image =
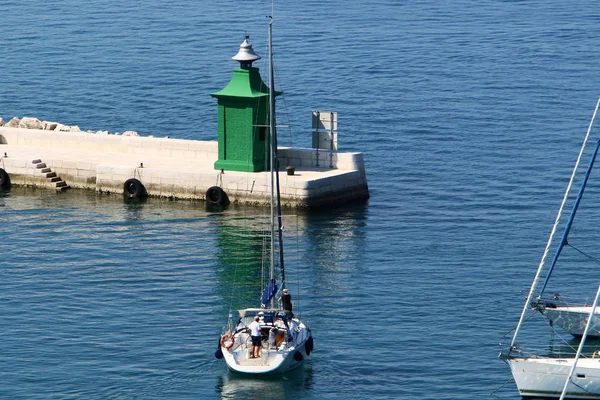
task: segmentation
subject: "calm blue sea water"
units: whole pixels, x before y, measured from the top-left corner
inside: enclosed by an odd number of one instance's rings
[[[259,297],[254,282],[259,271],[260,238],[252,225],[263,211],[236,207],[222,212],[207,211],[202,204],[151,199],[144,204],[124,204],[120,198],[73,191],[62,193],[16,189],[0,198],[0,398],[13,399],[218,399],[458,399],[519,398],[506,366],[496,358],[501,337],[515,326],[522,304],[522,290],[527,289],[542,252],[574,160],[599,94],[600,12],[595,1],[382,1],[307,1],[276,4],[274,31],[278,89],[285,91],[278,121],[291,127],[281,132],[283,145],[310,146],[310,110],[334,110],[340,114],[340,150],[365,152],[371,198],[367,204],[292,216],[287,239],[289,277],[304,317],[313,327],[317,349],[302,371],[274,380],[243,379],[232,375],[212,356],[229,308]],[[194,139],[216,139],[216,103],[208,94],[225,87],[236,64],[231,59],[247,32],[258,54],[265,55],[269,2],[61,0],[0,2],[0,117],[31,116],[92,129]],[[243,287],[242,298],[231,299],[232,287]],[[566,289],[581,289],[567,276],[563,280]]]

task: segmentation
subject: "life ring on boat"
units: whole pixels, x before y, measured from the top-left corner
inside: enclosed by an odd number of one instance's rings
[[[143,198],[147,197],[147,192],[143,184],[137,179],[133,178],[127,180],[124,184],[123,188],[123,192],[124,196],[131,199],[136,198]]]
[[[8,174],[4,169],[0,168],[0,189],[5,190],[9,189],[11,184],[9,175]]]
[[[223,348],[229,349],[233,347],[235,340],[231,334],[227,333],[223,335],[222,335],[220,343]]]
[[[227,195],[224,190],[220,187],[216,186],[211,186],[206,192],[206,201],[211,204],[221,205],[221,206],[229,204],[229,199]]]

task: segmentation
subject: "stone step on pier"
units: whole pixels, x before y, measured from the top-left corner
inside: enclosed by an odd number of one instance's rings
[[[36,169],[37,169],[41,172],[42,176],[48,180],[52,186],[54,186],[57,191],[63,191],[70,188],[64,180],[63,180],[54,172],[40,159],[35,159],[31,161],[33,165],[34,164]]]

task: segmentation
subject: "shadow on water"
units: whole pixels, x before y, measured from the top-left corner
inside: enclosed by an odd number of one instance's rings
[[[302,398],[312,389],[313,383],[313,375],[312,366],[308,363],[302,367],[281,375],[277,375],[261,377],[242,375],[231,372],[227,372],[224,376],[217,377],[215,389],[222,400],[244,398],[257,400]]]
[[[125,220],[130,221],[139,221],[143,219],[142,213],[144,208],[144,206],[147,202],[147,198],[132,198],[124,197],[123,199],[125,215]]]
[[[358,201],[354,202],[317,208],[310,209],[310,212],[306,212],[306,218],[310,221],[315,219],[319,220],[324,219],[332,219],[336,220],[343,219],[359,219],[367,214],[369,210],[369,203],[367,199],[366,201]]]
[[[220,213],[228,209],[230,205],[221,205],[208,202],[205,202],[205,209],[207,213]]]
[[[10,194],[10,190],[4,190],[0,189],[0,207],[6,206],[5,205],[4,198],[9,197]]]

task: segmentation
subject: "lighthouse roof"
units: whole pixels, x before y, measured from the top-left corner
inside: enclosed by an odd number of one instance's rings
[[[246,37],[242,43],[238,52],[232,59],[236,61],[240,62],[241,65],[249,65],[253,62],[262,58],[256,54],[253,49],[251,44],[248,41],[248,37]]]

